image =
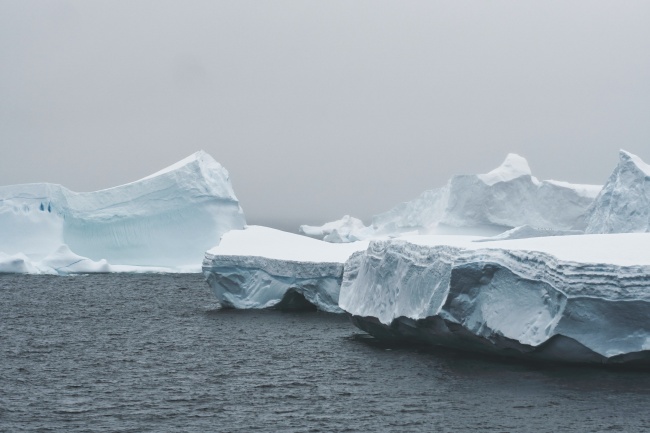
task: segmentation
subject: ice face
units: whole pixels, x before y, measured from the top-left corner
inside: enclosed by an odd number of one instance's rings
[[[650,231],[650,166],[646,164],[637,156],[625,151],[620,150],[619,163],[591,207],[589,209],[586,216],[586,233],[617,233],[646,232]]]
[[[32,184],[0,187],[0,250],[9,255],[23,253],[33,261],[37,261],[54,252],[63,244],[80,256],[96,261],[104,259],[113,264],[126,265],[175,267],[194,266],[198,270],[205,251],[218,242],[221,235],[230,229],[242,229],[245,225],[245,219],[229,180],[228,172],[209,155],[201,151],[159,172],[135,182],[104,190],[86,193],[73,192],[60,185],[46,184]]]
[[[650,333],[650,295],[646,289],[650,284],[650,234],[564,236],[491,242],[488,247],[460,237],[435,236],[371,242],[367,251],[354,254],[346,265],[338,306],[355,317],[358,326],[380,337],[411,338],[433,344],[516,356],[582,362],[623,362],[641,359],[650,360],[647,344]]]
[[[225,306],[235,308],[259,308],[282,307],[293,295],[298,295],[308,303],[323,311],[332,312],[342,312],[338,306],[339,291],[343,274],[343,265],[351,254],[366,247],[368,242],[335,244],[317,240],[269,228],[249,225],[245,230],[232,231],[225,234],[218,245],[207,252],[203,263],[203,271],[207,281],[219,301]]]

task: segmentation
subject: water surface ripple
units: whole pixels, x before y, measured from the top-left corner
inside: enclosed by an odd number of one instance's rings
[[[331,314],[220,310],[200,275],[109,275],[64,277],[0,275],[0,432],[166,432],[319,432],[532,431],[536,432],[615,431],[637,432],[650,431],[650,374],[645,372],[610,371],[580,367],[544,367],[472,357],[456,353],[426,351],[388,346],[365,337],[344,317]]]

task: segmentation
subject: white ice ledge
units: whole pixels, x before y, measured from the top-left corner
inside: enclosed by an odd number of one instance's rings
[[[234,230],[225,234],[218,245],[206,252],[203,267],[204,274],[215,295],[222,305],[235,308],[267,308],[279,306],[290,297],[297,295],[322,311],[333,312],[341,312],[338,306],[339,291],[343,274],[344,263],[352,253],[367,248],[367,242],[335,244],[317,240],[298,235],[260,226],[249,226],[244,230]]]

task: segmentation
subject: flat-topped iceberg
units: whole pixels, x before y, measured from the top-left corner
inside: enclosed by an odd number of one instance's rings
[[[60,185],[44,183],[7,186],[0,187],[0,252],[4,253],[0,260],[0,268],[5,272],[37,272],[56,273],[56,269],[67,270],[77,269],[81,272],[100,271],[132,270],[131,266],[199,270],[204,252],[218,242],[221,235],[230,229],[242,229],[245,225],[244,215],[230,183],[228,172],[207,153],[200,151],[169,167],[135,182],[95,192],[74,192]],[[108,267],[106,262],[121,266]],[[65,263],[66,257],[70,259],[70,263]]]
[[[358,240],[389,236],[394,237],[409,233],[430,234],[463,234],[491,236],[519,226],[527,226],[558,231],[585,230],[584,214],[600,191],[601,186],[576,184],[551,180],[540,181],[532,175],[527,161],[517,154],[508,154],[502,165],[486,174],[453,176],[443,187],[423,192],[418,198],[400,204],[387,212],[374,216],[371,226],[344,225],[339,222],[328,223],[320,228],[304,226],[302,231],[306,234],[330,241]],[[332,236],[339,225],[345,227],[344,236]]]
[[[249,226],[244,230],[234,230],[225,234],[218,245],[206,252],[203,264],[203,271],[207,281],[220,303],[226,307],[241,308],[271,308],[301,309],[313,306],[326,312],[342,312],[338,306],[339,292],[343,274],[344,263],[352,253],[367,248],[367,242],[340,244],[329,243],[282,231],[260,226]]]
[[[436,345],[528,358],[594,363],[649,362],[650,356],[650,234],[601,235],[562,236],[476,243],[472,237],[452,236],[419,236],[396,240],[372,241],[366,251],[354,254],[346,264],[338,305],[352,316],[355,325],[380,338],[410,339]]]

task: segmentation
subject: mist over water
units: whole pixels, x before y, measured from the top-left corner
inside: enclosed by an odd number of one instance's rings
[[[285,313],[274,311],[220,310],[201,275],[143,275],[111,274],[67,277],[0,275],[0,431],[134,432],[367,431],[645,431],[650,430],[650,375],[646,372],[614,371],[592,368],[527,365],[443,351],[435,352],[392,346],[377,342],[353,327],[345,316],[320,313]]]

